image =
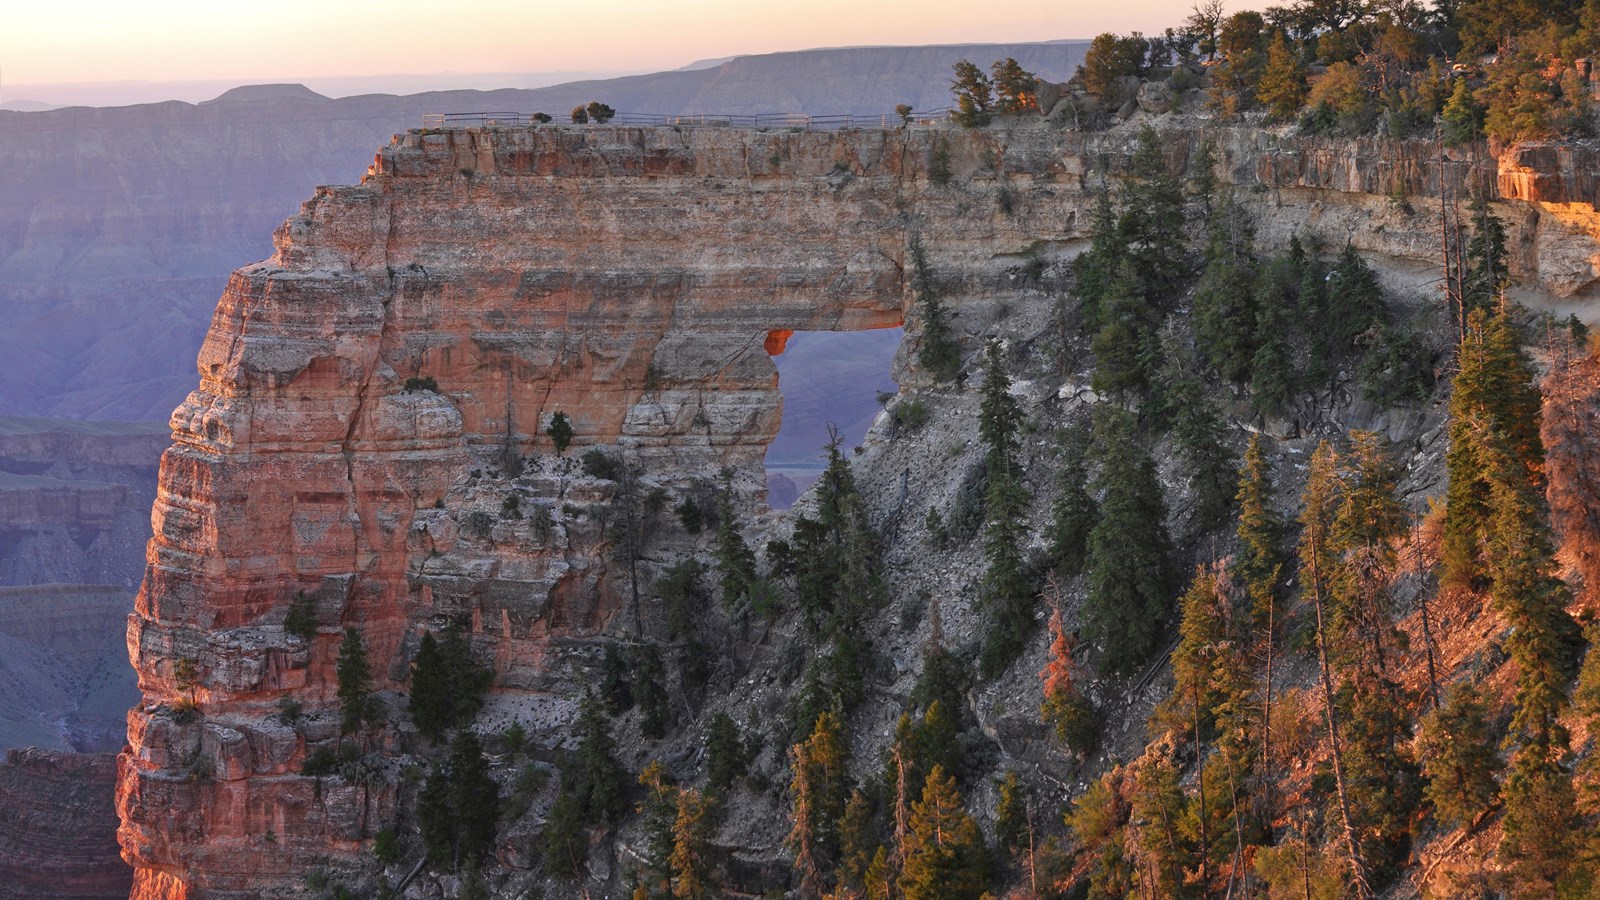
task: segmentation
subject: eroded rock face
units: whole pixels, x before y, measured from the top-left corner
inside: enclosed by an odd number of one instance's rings
[[[118,858],[115,811],[110,800],[116,771],[112,754],[82,754],[35,749],[11,750],[0,764],[0,898],[50,897],[65,900],[106,900],[129,897],[133,871]]]
[[[1102,169],[1121,171],[1135,147],[1132,130],[1090,136],[1040,127],[967,131],[917,128],[830,133],[548,127],[406,134],[381,152],[361,185],[324,188],[277,232],[275,256],[233,275],[199,357],[200,386],[172,416],[174,444],[164,455],[145,580],[127,636],[145,700],[131,713],[117,796],[124,856],[138,868],[135,897],[256,896],[294,886],[312,866],[353,864],[404,799],[395,765],[358,786],[300,775],[307,753],[334,745],[334,664],[342,628],[361,628],[381,698],[395,710],[420,633],[449,619],[466,622],[481,656],[495,660],[497,698],[569,697],[592,677],[597,646],[626,627],[634,584],[616,562],[615,520],[629,482],[679,500],[724,466],[747,503],[760,498],[762,452],[777,430],[780,401],[770,352],[786,331],[894,327],[914,309],[906,277],[911,238],[922,242],[961,330],[999,314],[1036,257],[1060,258],[1080,248]],[[1436,197],[1440,183],[1431,145],[1288,142],[1246,129],[1167,134],[1175,167],[1209,140],[1218,146],[1218,172],[1255,212],[1264,246],[1282,245],[1295,231],[1318,230],[1402,266],[1425,267],[1438,240],[1391,196]],[[1454,197],[1493,166],[1460,154],[1446,159],[1444,182]],[[569,457],[602,446],[624,470],[614,479],[582,478]],[[318,631],[308,640],[284,632],[287,606],[301,592],[314,601]],[[373,756],[393,762],[416,740],[398,725],[372,740]],[[576,448],[558,460],[545,431],[557,411],[571,418]],[[896,380],[914,386],[924,379],[903,347]],[[285,698],[304,704],[305,718],[286,724],[276,713]],[[175,672],[181,659],[195,661],[199,682],[180,685]],[[1539,273],[1544,251],[1534,247],[1518,263]],[[173,714],[193,698],[198,716]]]

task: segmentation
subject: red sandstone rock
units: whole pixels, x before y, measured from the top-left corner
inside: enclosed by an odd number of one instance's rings
[[[111,801],[116,773],[115,758],[110,754],[83,754],[33,749],[13,749],[0,766],[0,900],[49,897],[61,900],[105,900],[128,897],[134,872],[119,858],[116,837],[116,813]]]

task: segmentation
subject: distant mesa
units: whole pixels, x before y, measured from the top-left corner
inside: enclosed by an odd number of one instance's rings
[[[213,99],[199,103],[200,107],[218,104],[232,104],[287,100],[329,101],[331,99],[310,89],[303,84],[293,83],[245,85],[233,88]]]
[[[40,101],[24,99],[8,100],[0,104],[0,110],[24,112],[31,112],[46,111],[59,108],[57,105]]]

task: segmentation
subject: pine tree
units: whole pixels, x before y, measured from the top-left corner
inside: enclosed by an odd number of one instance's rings
[[[663,891],[670,884],[672,871],[671,860],[674,847],[674,827],[678,812],[678,788],[668,782],[664,766],[657,760],[652,760],[641,773],[638,780],[647,792],[638,809],[644,836],[645,874],[652,894]]]
[[[1037,95],[1038,79],[1034,74],[1024,70],[1016,60],[1009,57],[1003,61],[996,61],[991,68],[996,98],[996,111],[1003,114],[1031,111],[1039,111]]]
[[[1469,312],[1466,335],[1458,355],[1458,372],[1453,381],[1450,403],[1449,444],[1445,459],[1448,483],[1443,542],[1444,583],[1457,586],[1470,585],[1480,573],[1479,556],[1488,533],[1491,455],[1488,443],[1498,441],[1506,445],[1533,486],[1543,489],[1543,448],[1540,432],[1540,397],[1507,311],[1502,307],[1491,314],[1480,310]]]
[[[584,812],[584,803],[573,790],[562,789],[547,816],[543,837],[543,854],[545,870],[556,877],[575,878],[581,873],[587,860],[589,844],[587,818]]]
[[[449,866],[453,872],[463,865],[477,865],[492,851],[500,809],[499,785],[491,777],[477,737],[471,731],[462,731],[454,738],[446,763],[430,777],[419,796],[418,819],[429,861],[436,867]]]
[[[432,631],[424,631],[414,659],[411,663],[411,721],[416,722],[416,728],[432,741],[437,741],[450,723],[450,683],[445,673],[445,665]]]
[[[1294,270],[1292,258],[1273,261],[1257,280],[1255,304],[1256,314],[1254,344],[1256,348],[1250,363],[1251,410],[1263,418],[1277,415],[1291,406],[1296,383],[1296,367],[1291,357],[1290,336],[1296,299],[1294,293],[1299,276]]]
[[[716,536],[716,558],[724,607],[731,609],[736,607],[747,598],[751,586],[756,579],[755,558],[739,529],[732,501],[732,470],[723,470],[723,485],[718,504],[718,520]]]
[[[363,642],[359,630],[353,627],[346,627],[340,649],[336,670],[337,678],[337,693],[341,709],[341,734],[357,734],[372,718],[372,681]]]
[[[842,885],[862,886],[876,850],[880,847],[874,802],[861,789],[854,789],[851,794],[840,820],[840,863],[836,881]]]
[[[1195,290],[1194,313],[1196,346],[1207,363],[1227,381],[1238,384],[1248,381],[1256,350],[1257,296],[1257,272],[1253,252],[1254,230],[1246,213],[1226,194],[1211,220],[1206,251],[1206,267]]]
[[[1131,893],[1133,875],[1131,862],[1128,858],[1124,827],[1130,818],[1130,809],[1120,793],[1125,772],[1119,766],[1089,784],[1084,794],[1074,801],[1064,817],[1065,823],[1083,849],[1091,858],[1089,896],[1099,898],[1125,897]]]
[[[1281,122],[1292,120],[1299,112],[1308,94],[1307,71],[1296,49],[1281,35],[1270,42],[1265,66],[1256,90],[1257,100],[1266,107],[1272,118]]]
[[[711,869],[706,856],[714,822],[713,813],[714,801],[691,789],[679,790],[676,817],[673,828],[673,848],[670,860],[672,876],[672,897],[676,900],[701,900],[711,895],[715,888],[711,878]]]
[[[615,823],[627,811],[623,791],[627,775],[615,755],[615,742],[601,704],[592,693],[586,693],[580,704],[579,715],[573,729],[579,740],[577,768],[573,781],[574,790],[580,802],[580,809],[591,821],[603,819]]]
[[[1182,182],[1169,171],[1165,154],[1166,144],[1153,128],[1147,126],[1141,129],[1120,200],[1117,233],[1151,303],[1159,309],[1174,300],[1186,285],[1191,271],[1191,264],[1183,250],[1188,242]]]
[[[1097,485],[1103,492],[1100,519],[1090,534],[1088,559],[1089,592],[1085,607],[1085,628],[1092,640],[1104,649],[1101,666],[1104,671],[1132,672],[1154,651],[1169,610],[1167,564],[1171,546],[1164,526],[1165,510],[1153,463],[1137,441],[1130,413],[1105,403],[1095,409],[1095,443],[1103,466]]]
[[[847,756],[840,725],[831,713],[825,712],[818,716],[809,736],[790,750],[792,777],[790,792],[793,826],[786,842],[795,855],[795,866],[800,876],[802,897],[819,898],[826,888],[826,873],[835,869],[839,848],[839,824],[850,790],[846,768]]]
[[[1230,477],[1235,463],[1223,443],[1221,415],[1204,384],[1189,351],[1175,331],[1164,328],[1161,341],[1164,363],[1158,380],[1162,385],[1162,413],[1173,422],[1172,435],[1188,471],[1188,481],[1194,493],[1193,525],[1196,531],[1205,531],[1222,524],[1230,508],[1233,490]]]
[[[1098,506],[1088,491],[1088,475],[1086,463],[1087,435],[1081,428],[1062,429],[1059,445],[1060,458],[1057,469],[1057,497],[1053,505],[1049,536],[1051,557],[1055,560],[1056,577],[1067,579],[1075,577],[1082,572],[1086,561],[1087,539],[1098,517]]]
[[[1114,398],[1131,399],[1142,396],[1148,388],[1147,364],[1154,337],[1150,322],[1152,308],[1145,296],[1145,289],[1132,258],[1124,258],[1116,270],[1099,304],[1099,325],[1090,345],[1095,364],[1091,382],[1095,392]]]
[[[1451,691],[1445,704],[1424,718],[1419,737],[1419,754],[1427,780],[1426,795],[1433,806],[1436,820],[1445,828],[1466,827],[1494,804],[1498,793],[1494,775],[1501,766],[1491,738],[1487,706],[1471,683],[1461,683]]]
[[[990,121],[993,104],[993,85],[990,79],[978,66],[966,60],[954,64],[954,80],[951,88],[957,103],[957,109],[951,115],[963,127],[977,127],[985,125]]]
[[[1240,473],[1236,504],[1240,512],[1236,533],[1240,548],[1233,570],[1241,581],[1263,661],[1260,764],[1263,776],[1270,781],[1275,773],[1272,763],[1272,738],[1271,731],[1274,671],[1277,655],[1278,597],[1284,563],[1277,547],[1283,527],[1271,506],[1272,476],[1259,434],[1253,434],[1247,447]]]
[[[1098,729],[1098,718],[1093,705],[1076,684],[1076,664],[1073,658],[1074,643],[1066,633],[1058,603],[1049,622],[1049,629],[1052,638],[1047,665],[1040,673],[1043,693],[1041,716],[1044,722],[1052,727],[1056,737],[1074,754],[1082,758],[1093,749]]]
[[[960,349],[953,337],[949,312],[942,301],[932,269],[927,259],[925,248],[918,238],[913,237],[908,248],[912,269],[911,287],[916,297],[922,320],[922,334],[918,360],[924,370],[931,374],[936,382],[953,381],[960,372]]]
[[[737,778],[745,773],[747,758],[738,727],[726,712],[718,712],[713,716],[706,732],[705,745],[707,756],[708,787],[713,791],[723,794],[730,789]]]
[[[1007,855],[1014,855],[1023,848],[1032,825],[1029,820],[1027,788],[1020,780],[1015,770],[1008,769],[1004,777],[998,784],[998,799],[995,826],[995,842],[998,850]]]
[[[975,823],[965,811],[953,778],[946,776],[942,768],[936,767],[929,772],[919,801],[913,806],[909,831],[903,851],[904,864],[897,885],[904,900],[975,900],[983,892],[987,873],[987,862],[984,843]]]
[[[1339,714],[1334,700],[1335,686],[1333,682],[1328,650],[1330,626],[1327,601],[1330,580],[1335,563],[1331,534],[1338,493],[1338,458],[1325,440],[1313,454],[1307,481],[1301,500],[1300,577],[1303,591],[1312,602],[1315,618],[1321,690],[1323,697],[1324,715],[1331,751],[1331,766],[1334,774],[1344,849],[1358,895],[1363,899],[1372,896],[1367,883],[1366,868],[1359,846],[1348,788]]]
[[[1004,370],[998,341],[991,340],[987,343],[979,426],[980,439],[985,447],[986,490],[984,548],[987,565],[983,585],[987,617],[981,661],[982,673],[992,677],[1002,672],[1021,651],[1032,625],[1033,590],[1024,558],[1028,496],[1022,484],[1017,433],[1021,417],[1020,407],[1010,392],[1010,380]]]
[[[1184,894],[1185,870],[1199,861],[1183,832],[1186,799],[1180,785],[1180,775],[1172,760],[1157,748],[1151,746],[1138,762],[1134,772],[1135,788],[1131,810],[1131,854],[1137,862],[1135,870],[1143,895],[1154,897],[1176,897]]]

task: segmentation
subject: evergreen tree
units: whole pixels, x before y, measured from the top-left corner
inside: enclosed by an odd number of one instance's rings
[[[1167,566],[1171,547],[1164,525],[1165,511],[1154,465],[1135,437],[1131,414],[1107,403],[1095,408],[1095,442],[1102,470],[1096,486],[1102,491],[1101,518],[1090,534],[1088,558],[1089,592],[1085,607],[1085,628],[1092,640],[1103,648],[1102,667],[1104,671],[1131,672],[1144,662],[1155,648],[1169,610]]]
[[[1116,211],[1108,191],[1103,188],[1097,195],[1088,230],[1090,248],[1073,260],[1074,291],[1080,302],[1079,325],[1084,334],[1093,337],[1103,325],[1102,310],[1113,281],[1120,272],[1124,249],[1118,238],[1116,224]]]
[[[454,738],[446,763],[430,777],[418,798],[418,822],[430,863],[436,867],[449,866],[453,872],[462,866],[478,864],[492,851],[500,809],[499,785],[490,776],[480,743],[472,732],[463,730]]]
[[[723,485],[718,504],[719,511],[716,538],[716,558],[724,607],[733,609],[746,599],[756,576],[754,555],[740,532],[732,501],[732,470],[726,468],[723,472]]]
[[[1249,380],[1253,360],[1256,353],[1257,275],[1253,253],[1254,230],[1246,212],[1229,196],[1225,196],[1211,221],[1206,248],[1206,267],[1196,288],[1193,315],[1197,348],[1207,363],[1227,381],[1241,385]]]
[[[346,627],[341,645],[336,669],[337,681],[337,693],[341,709],[341,734],[355,734],[360,732],[363,726],[375,718],[372,706],[372,681],[363,642],[359,630],[353,627]]]
[[[909,254],[912,265],[911,287],[916,297],[922,320],[922,340],[917,361],[937,382],[953,381],[960,372],[960,349],[953,336],[949,313],[940,296],[934,275],[921,242],[914,236],[909,244]]]
[[[646,644],[636,648],[632,654],[634,663],[633,680],[630,693],[637,697],[641,709],[640,730],[643,737],[658,740],[664,737],[671,719],[671,711],[669,699],[663,683],[666,677],[660,653],[654,645]]]
[[[713,792],[724,793],[730,789],[737,778],[745,773],[747,758],[738,727],[726,712],[718,712],[712,718],[705,737],[707,759],[708,786]]]
[[[1223,442],[1221,415],[1204,384],[1188,349],[1174,331],[1164,329],[1161,342],[1165,359],[1159,381],[1162,385],[1163,410],[1172,420],[1174,441],[1188,469],[1188,481],[1195,495],[1193,522],[1196,531],[1209,530],[1221,524],[1228,513],[1233,493],[1231,479],[1234,463]]]
[[[1008,769],[1004,777],[998,784],[998,798],[995,827],[995,843],[1002,853],[1010,855],[1018,853],[1024,846],[1031,828],[1029,820],[1027,788],[1021,782],[1015,770]]]
[[[1455,146],[1469,143],[1482,135],[1483,125],[1483,111],[1475,98],[1467,78],[1455,79],[1454,87],[1442,113],[1442,137],[1445,143]]]
[[[841,860],[836,881],[841,885],[863,886],[867,872],[871,865],[876,851],[880,846],[875,811],[875,803],[860,788],[852,791],[840,820],[840,854]]]
[[[986,447],[985,466],[987,478],[984,548],[987,566],[984,578],[984,599],[988,618],[981,657],[982,673],[992,677],[1003,671],[1023,648],[1032,624],[1033,588],[1029,578],[1024,557],[1028,498],[1017,457],[1019,451],[1017,435],[1022,411],[1010,393],[1010,380],[1004,371],[998,341],[987,343],[979,427],[980,439]]]
[[[847,756],[839,721],[829,712],[819,715],[809,736],[790,750],[792,777],[790,792],[793,825],[786,842],[795,855],[795,867],[800,876],[802,897],[819,898],[826,888],[826,873],[835,869],[839,850],[839,824],[848,798],[850,787],[846,770]]]
[[[984,71],[970,61],[963,60],[954,65],[954,80],[951,88],[958,107],[951,115],[961,126],[969,128],[987,125],[991,118],[993,103],[993,84]]]
[[[953,778],[946,776],[942,768],[936,767],[929,772],[919,801],[913,806],[909,833],[902,851],[904,861],[897,885],[904,900],[975,900],[983,891],[987,874],[987,862],[984,843],[975,823],[965,811]]]
[[[1240,547],[1233,570],[1243,587],[1253,629],[1258,637],[1259,654],[1263,660],[1259,768],[1269,784],[1276,773],[1272,763],[1272,736],[1271,731],[1274,669],[1277,659],[1278,597],[1284,563],[1277,547],[1283,526],[1271,506],[1272,476],[1259,434],[1252,434],[1240,472],[1236,503],[1240,513],[1236,534]]]
[[[1491,738],[1487,706],[1470,683],[1461,683],[1451,691],[1445,704],[1424,718],[1419,737],[1419,754],[1427,780],[1426,795],[1433,806],[1435,818],[1444,828],[1467,827],[1494,804],[1498,793],[1495,779],[1500,763]]]
[[[641,773],[638,780],[647,793],[639,808],[644,839],[645,875],[652,894],[665,892],[671,882],[674,841],[674,829],[678,812],[678,788],[668,782],[664,766],[657,760],[652,760]]]
[[[1445,458],[1448,483],[1442,552],[1445,584],[1460,586],[1470,584],[1480,574],[1479,557],[1488,534],[1491,462],[1490,444],[1496,441],[1506,446],[1525,472],[1521,477],[1542,489],[1543,448],[1539,430],[1541,399],[1506,309],[1502,308],[1490,314],[1477,309],[1469,313],[1466,335],[1458,355],[1458,372],[1453,381],[1448,431],[1450,443]]]
[[[1133,872],[1127,849],[1124,827],[1130,818],[1130,808],[1119,791],[1125,774],[1119,766],[1091,783],[1082,796],[1075,800],[1063,819],[1086,855],[1090,856],[1088,896],[1098,898],[1128,897],[1132,890]]]
[[[555,411],[546,430],[558,455],[564,454],[570,445],[575,435],[575,431],[569,417],[563,411]]]
[[[1299,277],[1294,271],[1292,258],[1272,262],[1257,281],[1255,302],[1256,314],[1254,345],[1256,349],[1250,363],[1250,377],[1251,409],[1260,417],[1276,416],[1291,405],[1296,383],[1296,367],[1291,357],[1290,337],[1292,325],[1291,319],[1297,301],[1294,295]]]
[[[451,722],[451,702],[448,679],[438,645],[431,632],[424,632],[412,668],[409,707],[413,721],[422,734],[436,741]]]
[[[1098,729],[1098,717],[1093,705],[1077,685],[1076,664],[1073,658],[1073,642],[1066,633],[1058,603],[1048,624],[1052,640],[1047,664],[1040,674],[1043,692],[1041,715],[1044,722],[1052,727],[1056,736],[1073,754],[1083,758],[1093,749]]]
[[[576,770],[573,779],[573,789],[579,801],[581,810],[589,821],[604,820],[615,823],[626,811],[624,792],[626,773],[615,755],[615,741],[601,704],[592,693],[587,693],[582,700],[574,731],[579,741]]]
[[[569,789],[562,789],[547,816],[543,837],[543,854],[545,871],[559,878],[575,878],[581,873],[587,860],[589,843],[588,836],[589,829],[583,807],[583,802],[575,792]]]
[[[1307,70],[1298,53],[1283,35],[1270,41],[1265,64],[1256,92],[1257,100],[1266,107],[1271,117],[1280,122],[1290,121],[1299,113],[1308,93]]]
[[[670,860],[672,875],[672,897],[676,900],[701,900],[712,895],[714,887],[707,851],[714,824],[713,811],[714,801],[691,789],[679,790],[676,817],[673,828],[673,848]]]
[[[1087,435],[1082,428],[1062,429],[1059,445],[1060,458],[1057,468],[1057,497],[1053,505],[1049,536],[1051,557],[1055,560],[1056,577],[1067,579],[1075,577],[1083,571],[1086,558],[1088,537],[1098,517],[1098,506],[1088,490],[1087,451]]]
[[[1153,897],[1178,897],[1185,893],[1185,870],[1199,862],[1183,831],[1186,800],[1180,784],[1179,772],[1169,757],[1154,748],[1148,748],[1134,772],[1135,786],[1131,808],[1131,854],[1137,862],[1134,868],[1142,895]]]
[[[1142,282],[1144,295],[1159,309],[1174,300],[1186,285],[1191,270],[1189,260],[1183,251],[1187,244],[1182,181],[1169,171],[1163,139],[1153,128],[1146,126],[1139,133],[1135,152],[1130,164],[1128,180],[1124,183],[1117,222],[1117,235]]]
[[[1038,80],[1034,74],[1023,69],[1015,59],[1009,57],[1003,61],[996,61],[991,68],[995,93],[996,111],[1002,114],[1039,111],[1037,96]]]
[[[1149,348],[1156,338],[1150,323],[1152,308],[1144,294],[1144,288],[1133,260],[1125,258],[1121,262],[1099,303],[1099,325],[1091,343],[1094,365],[1091,383],[1096,392],[1113,398],[1130,399],[1142,397],[1148,387]]]
[[[1344,851],[1358,894],[1363,898],[1370,897],[1365,864],[1358,840],[1347,781],[1340,717],[1334,698],[1335,691],[1329,659],[1330,629],[1328,598],[1335,559],[1331,536],[1339,488],[1338,457],[1325,440],[1313,454],[1305,488],[1301,498],[1300,578],[1303,593],[1311,600],[1315,615],[1320,681],[1325,722],[1329,739]]]

